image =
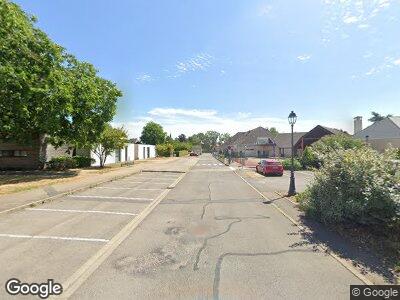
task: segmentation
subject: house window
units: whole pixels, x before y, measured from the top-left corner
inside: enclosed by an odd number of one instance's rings
[[[27,155],[27,151],[21,150],[0,150],[0,157],[26,157]]]

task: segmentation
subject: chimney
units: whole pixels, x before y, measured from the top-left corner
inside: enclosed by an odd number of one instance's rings
[[[363,128],[362,123],[362,117],[360,116],[356,116],[354,119],[354,134],[356,134],[361,131],[362,131]]]

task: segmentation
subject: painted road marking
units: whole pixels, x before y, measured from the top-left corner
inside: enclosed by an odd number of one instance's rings
[[[81,210],[61,209],[54,209],[36,208],[27,208],[26,210],[32,211],[36,211],[55,212],[60,212],[79,213],[91,213],[117,215],[127,215],[134,216],[138,214],[123,212],[116,212],[108,211],[88,210]]]
[[[235,169],[235,168],[231,166],[229,167],[233,172]]]
[[[113,252],[135,229],[153,210],[165,197],[169,193],[170,189],[166,189],[137,216],[129,223],[87,261],[73,274],[62,284],[63,288],[63,294],[57,297],[59,299],[68,299],[99,267]],[[176,186],[179,182],[187,173],[183,173],[171,186]]]
[[[37,239],[46,239],[59,240],[78,241],[96,242],[100,242],[105,243],[110,241],[106,239],[91,238],[71,237],[50,236],[28,235],[5,234],[0,234],[0,237],[15,238]]]
[[[145,188],[129,187],[95,187],[93,188],[100,189],[112,189],[117,190],[121,189],[126,190],[147,190],[151,191],[162,190],[164,189],[158,188]]]
[[[155,199],[149,198],[131,197],[112,196],[99,196],[81,195],[70,195],[67,197],[78,198],[96,198],[113,199],[117,199],[134,200],[141,200],[152,201]]]

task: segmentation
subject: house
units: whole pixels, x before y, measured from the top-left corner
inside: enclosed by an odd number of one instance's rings
[[[276,145],[275,144],[272,135],[268,129],[261,127],[256,128],[245,132],[238,132],[222,145],[221,146],[221,151],[226,152],[230,149],[233,156],[244,157],[266,157],[275,156]]]
[[[284,157],[290,157],[292,153],[291,134],[292,133],[279,133],[274,139],[274,140],[276,144],[277,152],[277,156]],[[305,132],[295,132],[294,131],[293,136],[294,145],[307,133]]]
[[[106,159],[105,165],[113,164],[118,163],[127,163],[132,162],[136,160],[141,160],[156,157],[155,145],[150,145],[135,143],[127,143],[124,148],[114,150]],[[90,156],[96,161],[91,166],[100,166],[100,161],[98,156],[91,150]]]
[[[342,130],[327,127],[319,125],[318,125],[312,129],[301,137],[299,139],[295,144],[294,147],[295,155],[300,155],[307,146],[311,145],[322,138],[323,137],[327,135],[342,134],[348,134],[348,133]]]
[[[373,148],[378,151],[382,152],[386,149],[391,146],[398,148],[400,148],[400,116],[394,116],[385,118],[380,121],[375,122],[371,125],[362,130],[362,117],[359,116],[354,118],[354,133],[353,137],[364,140],[368,144]]]
[[[47,162],[54,157],[61,156],[71,156],[75,154],[73,148],[66,146],[55,147],[50,144],[46,144],[41,151],[39,138],[35,138],[30,143],[22,144],[10,141],[0,141],[0,169],[37,169],[42,167],[44,162]]]

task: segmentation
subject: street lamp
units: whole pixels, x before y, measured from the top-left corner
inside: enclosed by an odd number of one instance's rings
[[[288,196],[292,196],[296,194],[295,182],[294,169],[294,140],[293,127],[297,120],[297,115],[292,110],[288,117],[289,124],[291,125],[291,150],[292,148],[291,155],[291,167],[290,184],[288,194]]]

